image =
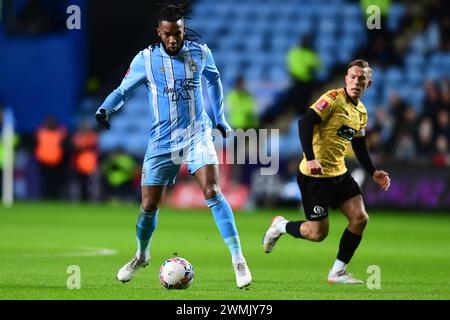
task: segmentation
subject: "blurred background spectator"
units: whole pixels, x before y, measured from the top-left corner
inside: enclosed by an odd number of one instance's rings
[[[64,14],[65,10],[68,6],[68,1],[62,0],[58,1],[48,0],[30,0],[24,1],[18,0],[3,0],[3,15],[6,21],[6,30],[12,34],[19,34],[33,36],[57,31],[58,32],[64,31],[66,18]]]
[[[235,129],[240,129],[244,130],[249,129],[257,129],[259,126],[259,120],[255,101],[251,94],[248,91],[246,87],[244,78],[241,76],[239,76],[236,81],[235,87],[228,92],[226,96],[226,104],[228,112],[228,118],[231,126]]]
[[[67,172],[66,168],[67,160],[67,129],[59,124],[54,116],[48,116],[42,126],[37,129],[36,134],[36,138],[35,157],[40,165],[41,191],[42,198],[54,200],[61,196],[67,180]]]
[[[98,153],[98,133],[91,128],[89,122],[81,122],[79,127],[72,137],[72,164],[75,181],[79,191],[79,198],[83,201],[92,200],[94,199],[92,187],[94,174],[97,173],[99,164]]]
[[[135,195],[134,188],[134,180],[139,173],[137,164],[133,157],[119,148],[117,148],[107,155],[107,157],[102,161],[101,170],[106,183],[105,182],[104,198],[110,200],[133,200]]]
[[[5,152],[3,139],[0,139],[0,178],[3,177],[3,170],[4,154]],[[0,102],[0,134],[3,130],[4,120],[4,107],[1,101]],[[13,142],[13,148],[15,148],[19,145],[20,141],[20,138],[18,134],[14,134],[12,144]],[[3,192],[3,185],[4,184],[0,183],[0,196]]]
[[[292,82],[287,91],[282,94],[282,98],[275,102],[273,106],[262,116],[262,122],[266,124],[271,122],[278,116],[291,110],[296,116],[304,114],[309,106],[313,89],[319,84],[316,80],[316,73],[322,66],[322,62],[319,55],[314,50],[311,35],[306,34],[300,37],[299,42],[296,46],[292,47],[287,51],[286,59],[287,68]]]

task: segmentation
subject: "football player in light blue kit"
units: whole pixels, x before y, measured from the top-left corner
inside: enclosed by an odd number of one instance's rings
[[[230,251],[238,288],[248,287],[253,279],[242,252],[232,210],[221,192],[219,181],[218,161],[212,139],[212,124],[203,107],[201,76],[205,78],[217,128],[225,138],[231,130],[224,116],[223,92],[219,74],[210,50],[205,44],[199,44],[185,39],[184,15],[187,9],[184,5],[167,5],[159,12],[157,33],[161,40],[160,44],[153,45],[137,54],[120,86],[108,96],[96,114],[96,120],[109,129],[109,115],[120,108],[133,91],[139,86],[145,85],[147,89],[151,113],[150,120],[150,137],[143,165],[141,185],[142,189],[142,201],[136,229],[138,247],[136,255],[118,271],[117,279],[123,282],[130,281],[139,269],[148,265],[150,258],[149,250],[151,237],[156,227],[159,208],[167,186],[175,183],[181,160],[185,160],[190,174],[194,176],[203,192],[207,204],[211,209],[219,231]]]

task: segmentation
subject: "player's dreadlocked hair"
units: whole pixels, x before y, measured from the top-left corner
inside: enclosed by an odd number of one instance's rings
[[[158,14],[158,25],[162,21],[175,22],[181,19],[191,19],[187,15],[193,11],[190,8],[190,2],[184,2],[180,4],[163,4],[159,3],[158,6],[164,6],[160,10]],[[198,40],[201,36],[193,30],[185,27],[186,31],[190,33],[185,35],[185,39],[194,41]]]
[[[181,19],[185,18],[186,15],[191,12],[189,3],[185,2],[177,5],[173,4],[164,5],[164,7],[159,11],[158,16],[158,24],[162,21],[175,22]]]

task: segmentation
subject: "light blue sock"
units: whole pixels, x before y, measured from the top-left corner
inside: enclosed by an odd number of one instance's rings
[[[136,255],[140,260],[147,260],[149,255],[149,251],[151,238],[157,224],[157,217],[159,209],[152,212],[147,212],[143,210],[141,205],[138,220],[136,226],[136,236],[137,240],[138,248]]]
[[[208,205],[211,209],[217,226],[225,243],[229,249],[232,256],[233,261],[241,261],[244,259],[243,256],[239,237],[235,223],[233,214],[232,210],[230,206],[222,194],[218,194],[212,198],[206,200]]]

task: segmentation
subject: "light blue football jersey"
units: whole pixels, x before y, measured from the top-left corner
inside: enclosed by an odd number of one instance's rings
[[[203,134],[211,134],[212,123],[204,108],[201,79],[204,77],[216,123],[226,123],[224,115],[223,92],[219,71],[216,66],[211,52],[207,45],[185,40],[178,54],[171,56],[166,53],[162,44],[153,45],[138,53],[133,60],[129,69],[120,86],[107,97],[101,107],[107,110],[108,114],[120,109],[134,90],[141,85],[145,85],[147,89],[150,111],[150,139],[148,147],[152,149],[153,154],[167,153],[185,146],[194,139],[200,139]]]

